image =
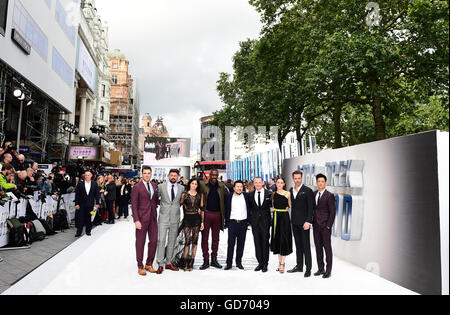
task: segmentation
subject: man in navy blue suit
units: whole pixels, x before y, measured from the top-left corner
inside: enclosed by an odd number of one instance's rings
[[[248,197],[247,193],[243,192],[244,188],[244,184],[241,180],[234,183],[234,193],[230,193],[226,198],[225,205],[225,225],[228,229],[228,247],[226,267],[225,270],[230,270],[232,267],[232,262],[234,253],[234,249],[237,241],[236,258],[236,267],[243,270],[242,261],[247,231],[249,223]]]
[[[94,209],[94,206],[98,211],[100,198],[99,188],[96,182],[91,180],[92,178],[92,173],[89,171],[85,171],[85,180],[79,182],[76,188],[75,195],[75,205],[76,211],[75,218],[77,230],[75,237],[80,237],[83,230],[83,226],[86,226],[86,235],[90,236],[92,228],[91,213]]]

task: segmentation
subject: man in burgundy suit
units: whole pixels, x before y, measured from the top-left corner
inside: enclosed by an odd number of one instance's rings
[[[150,167],[144,166],[142,170],[142,181],[135,185],[132,191],[132,211],[133,217],[136,227],[136,255],[138,266],[138,274],[142,276],[146,276],[146,270],[152,273],[156,272],[152,266],[156,254],[158,234],[157,213],[157,206],[159,203],[156,184],[150,182],[152,171]],[[144,251],[147,234],[149,238],[148,249],[148,257],[144,268],[143,261]]]
[[[331,276],[332,266],[332,256],[333,258],[331,243],[331,238],[332,228],[336,214],[335,198],[333,194],[326,190],[327,178],[324,174],[318,174],[316,177],[318,189],[314,194],[314,207],[313,230],[318,266],[319,270],[313,275],[318,276],[322,275],[323,278],[328,278]],[[325,249],[326,259],[326,271],[323,260],[323,249]]]

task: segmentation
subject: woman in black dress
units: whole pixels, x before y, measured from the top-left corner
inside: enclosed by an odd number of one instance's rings
[[[180,202],[183,207],[184,213],[183,225],[185,236],[185,245],[184,256],[186,264],[184,270],[185,271],[192,271],[198,243],[199,234],[204,228],[203,196],[199,191],[199,184],[198,180],[194,178],[189,181],[188,186],[189,191],[183,192]],[[191,255],[189,255],[189,251],[192,244]]]
[[[293,252],[292,245],[292,230],[289,210],[291,209],[290,193],[286,189],[286,184],[283,178],[279,178],[276,182],[276,190],[272,195],[273,208],[271,209],[274,214],[273,218],[271,242],[271,251],[279,256],[279,268],[276,270],[283,274],[285,270],[285,258]]]

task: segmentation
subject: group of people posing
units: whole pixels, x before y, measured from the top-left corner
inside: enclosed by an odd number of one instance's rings
[[[304,277],[311,277],[312,261],[310,245],[310,232],[312,227],[317,257],[318,270],[314,275],[329,279],[332,269],[332,258],[331,237],[336,208],[334,195],[326,190],[327,179],[325,175],[320,174],[316,177],[318,190],[314,192],[303,184],[303,174],[299,169],[293,173],[294,187],[287,191],[285,179],[277,178],[275,191],[265,189],[263,178],[255,178],[253,192],[244,192],[244,182],[235,181],[231,190],[218,180],[219,174],[218,170],[211,170],[209,180],[192,179],[184,186],[178,182],[179,170],[171,170],[168,181],[158,185],[151,181],[152,171],[150,167],[143,167],[142,172],[142,179],[131,191],[132,214],[136,227],[136,256],[138,268],[138,274],[144,276],[147,272],[161,274],[165,269],[176,271],[180,270],[173,263],[181,216],[180,205],[184,213],[182,225],[185,236],[185,246],[184,251],[185,271],[192,271],[198,244],[200,231],[202,235],[201,246],[203,254],[203,263],[199,269],[204,270],[210,267],[223,268],[217,260],[220,231],[228,228],[228,246],[225,270],[232,269],[234,253],[237,268],[244,269],[242,262],[247,231],[250,225],[253,233],[256,257],[258,264],[255,271],[267,272],[270,253],[277,254],[279,259],[278,272],[285,273],[285,258],[293,252],[293,238],[296,246],[296,266],[287,273],[303,272],[303,267],[306,266]],[[148,237],[148,255],[144,266],[144,250]],[[209,248],[209,238],[212,233],[211,252]],[[153,264],[156,256],[157,269]],[[324,262],[324,250],[326,257],[326,266]],[[159,217],[156,216],[159,205]]]

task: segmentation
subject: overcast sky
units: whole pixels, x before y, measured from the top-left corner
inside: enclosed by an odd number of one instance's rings
[[[97,0],[96,5],[103,22],[107,21],[109,26],[110,50],[119,48],[130,62],[132,76],[137,80],[140,93],[140,114],[150,113],[154,119],[159,115],[163,116],[171,137],[192,137],[194,150],[198,146],[200,139],[200,118],[220,109],[222,105],[216,91],[216,84],[220,72],[232,72],[232,57],[239,47],[239,42],[251,38],[257,38],[261,29],[260,16],[245,0]]]

